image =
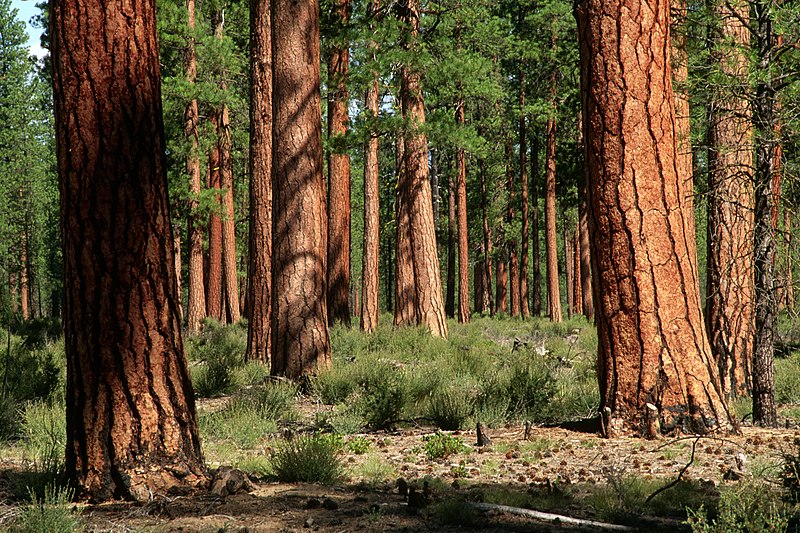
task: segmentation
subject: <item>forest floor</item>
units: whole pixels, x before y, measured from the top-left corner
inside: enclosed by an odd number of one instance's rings
[[[467,444],[463,452],[441,459],[429,459],[423,450],[424,437],[434,432],[434,428],[417,427],[400,431],[381,431],[352,436],[368,446],[365,453],[340,452],[346,468],[345,481],[335,485],[277,483],[252,477],[253,490],[223,497],[207,492],[154,500],[148,504],[116,503],[78,506],[88,531],[117,532],[317,531],[330,532],[371,531],[552,531],[597,530],[538,520],[497,511],[478,511],[467,502],[492,502],[610,523],[622,523],[643,531],[687,531],[685,506],[695,507],[718,498],[720,488],[747,487],[748,481],[772,478],[780,470],[782,458],[796,447],[797,430],[743,427],[741,435],[667,438],[652,441],[632,438],[604,439],[594,432],[554,427],[533,427],[525,440],[524,428],[511,426],[490,430],[491,446],[477,447],[475,431],[447,432]],[[398,492],[398,477],[422,494],[426,483],[429,491],[411,504]],[[21,466],[13,461],[0,461],[0,490]],[[676,479],[682,470],[682,482],[645,504],[646,497]],[[315,409],[326,409],[306,401],[299,410],[312,421]],[[14,504],[0,504],[0,517],[14,515]],[[200,410],[219,407],[220,399],[200,403]],[[250,453],[268,455],[273,450],[268,446]],[[302,421],[293,426],[302,432]]]

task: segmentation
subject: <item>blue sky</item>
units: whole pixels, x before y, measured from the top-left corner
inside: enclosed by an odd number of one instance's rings
[[[17,18],[27,23],[38,11],[36,4],[38,0],[11,0],[11,7],[18,10]],[[43,52],[39,44],[40,43],[39,38],[41,30],[32,27],[28,24],[27,29],[29,40],[29,44],[32,53],[38,56],[42,56]]]

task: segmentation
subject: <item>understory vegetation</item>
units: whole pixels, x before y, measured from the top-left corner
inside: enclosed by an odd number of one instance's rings
[[[446,474],[426,475],[425,480],[442,495],[429,509],[430,516],[444,524],[468,525],[478,519],[470,503],[477,501],[563,513],[569,511],[603,521],[641,525],[650,520],[678,520],[697,532],[796,530],[800,478],[800,440],[777,463],[749,465],[751,475],[739,483],[716,486],[697,479],[680,479],[668,490],[655,494],[669,479],[608,470],[599,482],[579,483],[556,479],[519,484],[519,488],[492,485],[491,478],[505,468],[503,457],[532,465],[564,449],[564,444],[543,438],[493,444],[491,456],[475,446],[473,430],[479,421],[492,430],[562,424],[594,417],[599,403],[595,369],[597,342],[594,328],[581,318],[559,324],[542,321],[478,318],[468,325],[451,324],[450,339],[434,338],[421,329],[400,329],[382,325],[373,336],[342,328],[332,329],[333,366],[301,386],[271,377],[263,365],[244,362],[246,327],[206,323],[202,335],[187,340],[187,352],[199,406],[199,425],[209,469],[228,464],[249,473],[256,480],[390,487],[398,477],[409,476],[405,466],[429,461]],[[15,501],[18,511],[8,525],[16,531],[80,531],[83,518],[70,504],[64,478],[66,434],[64,394],[65,364],[63,341],[52,324],[40,323],[0,336],[5,351],[0,368],[3,390],[0,403],[0,454],[5,460],[0,482]],[[789,425],[800,423],[800,352],[787,348],[776,362],[776,387],[782,415]],[[413,445],[398,448],[399,462],[385,452],[402,435],[414,433]],[[470,489],[448,496],[451,482]],[[737,402],[739,416],[747,418],[747,403]],[[578,445],[587,449],[603,445],[587,439]],[[679,453],[689,453],[691,446],[683,442]],[[664,451],[661,458],[669,460],[676,451]]]

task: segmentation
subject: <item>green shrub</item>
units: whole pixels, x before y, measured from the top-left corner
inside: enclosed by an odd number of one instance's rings
[[[448,526],[474,527],[478,522],[478,514],[475,509],[470,503],[463,499],[447,499],[434,506],[433,513],[439,523]]]
[[[9,396],[5,397],[0,396],[0,442],[7,441],[19,436],[21,427],[18,410],[19,408],[17,402],[14,398]]]
[[[62,486],[65,482],[65,478],[66,420],[65,405],[38,401],[26,404],[21,413],[21,428],[20,433],[23,456],[26,466],[25,470],[9,480],[9,490],[17,499],[25,499],[32,491],[39,499],[44,498],[47,486]]]
[[[445,458],[451,455],[466,452],[468,449],[460,438],[437,431],[436,433],[429,435],[423,437],[425,453],[429,459]]]
[[[300,482],[333,484],[341,480],[343,476],[343,465],[339,456],[340,445],[331,437],[323,435],[296,436],[274,451],[272,457],[272,468],[274,476],[280,481],[290,483]]]
[[[788,502],[796,503],[800,503],[800,439],[795,439],[795,453],[788,453],[784,455],[781,476],[782,485],[786,489]]]
[[[726,488],[721,491],[716,517],[709,517],[702,505],[697,510],[687,509],[688,515],[688,521],[693,533],[740,533],[782,532],[787,530],[789,523],[789,517],[786,509],[782,506],[780,501],[765,484],[753,481],[743,483],[731,488]]]
[[[800,354],[795,353],[790,358],[776,358],[774,363],[775,365],[775,400],[779,403],[800,403]]]
[[[38,497],[32,490],[29,495],[31,501],[22,508],[22,512],[16,519],[11,528],[12,533],[66,533],[84,531],[80,513],[76,511],[70,503],[73,495],[70,490],[49,485],[45,490],[42,497]]]
[[[200,336],[190,339],[187,348],[190,360],[200,363],[192,367],[192,380],[196,394],[200,397],[214,397],[230,393],[236,388],[235,371],[244,366],[244,356],[246,349],[246,333],[239,325],[223,326],[214,320],[206,319],[203,326],[203,332]]]
[[[258,410],[262,417],[269,420],[282,421],[288,421],[297,419],[297,412],[295,406],[295,400],[298,393],[298,389],[296,385],[284,382],[269,382],[263,385],[255,387],[242,395],[242,399],[237,401],[252,402]]]
[[[375,429],[387,429],[407,416],[406,410],[412,398],[409,378],[401,370],[388,363],[381,362],[372,365],[361,377],[361,393],[358,405],[368,425]]]
[[[472,382],[467,379],[454,379],[451,384],[441,386],[432,392],[429,401],[429,408],[428,417],[442,430],[454,430],[463,429],[470,425],[475,411],[475,398],[479,390],[477,383]]]
[[[29,345],[12,335],[12,341],[10,357],[5,352],[0,359],[0,383],[5,383],[7,387],[5,392],[20,402],[35,400],[57,399],[56,395],[62,397],[65,381],[66,357],[64,351],[63,340],[44,344],[36,342]]]
[[[211,437],[232,442],[242,449],[254,449],[259,442],[270,434],[277,432],[278,426],[276,420],[264,417],[257,404],[253,402],[243,401],[239,398],[233,400],[224,408],[216,412],[199,415],[199,428],[201,435],[204,439]]]
[[[352,453],[358,455],[362,455],[366,453],[369,449],[371,445],[369,439],[363,436],[352,436],[347,442],[347,450]]]

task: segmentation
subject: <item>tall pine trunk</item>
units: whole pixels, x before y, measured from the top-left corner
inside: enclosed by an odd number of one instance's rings
[[[529,227],[529,189],[527,167],[527,147],[525,105],[525,79],[524,70],[520,69],[519,78],[520,87],[519,98],[520,111],[519,126],[519,151],[520,173],[521,203],[521,248],[519,282],[519,289],[521,304],[521,313],[523,318],[527,318],[530,314],[528,281],[529,249],[530,232]]]
[[[331,363],[326,300],[326,279],[327,221],[325,205],[326,198],[323,171],[320,95],[319,6],[316,0],[300,3],[289,0],[275,0],[272,4],[273,114],[273,279],[272,373],[294,379],[310,375],[319,369],[329,368]]]
[[[412,254],[410,212],[410,202],[405,190],[399,189],[399,184],[406,182],[405,143],[402,131],[397,136],[395,143],[396,166],[398,187],[396,197],[396,237],[395,241],[396,249],[396,286],[394,324],[398,326],[415,325],[418,321],[417,298],[414,279],[414,268],[412,260]]]
[[[512,234],[506,241],[509,261],[508,266],[510,300],[511,316],[515,317],[520,315],[521,309],[520,302],[519,267],[518,244],[515,235]],[[506,134],[505,143],[506,188],[507,192],[506,217],[506,222],[509,227],[513,226],[515,217],[516,191],[513,166],[512,161],[512,147],[510,134]]]
[[[533,273],[532,277],[533,289],[532,299],[534,316],[541,316],[542,309],[540,254],[539,193],[539,185],[539,136],[534,132],[531,144],[531,192],[532,196],[531,200],[533,207],[531,217],[531,232],[533,264]]]
[[[580,217],[579,221],[581,280],[582,308],[582,313],[590,322],[594,321],[594,306],[592,288],[592,271],[590,249],[590,241],[588,223],[588,208],[586,196],[586,189],[582,187],[583,195],[583,199],[580,206]]]
[[[339,34],[329,51],[328,64],[328,135],[329,139],[328,168],[328,251],[327,268],[328,290],[328,317],[330,324],[341,323],[349,327],[350,323],[350,312],[349,303],[351,259],[351,187],[350,158],[347,152],[346,137],[349,119],[349,95],[346,82],[349,68],[349,52],[347,40]],[[349,21],[350,0],[337,0],[333,6],[335,22],[345,28]]]
[[[595,302],[599,344],[598,371],[605,434],[611,436],[631,430],[651,437],[659,429],[648,414],[654,406],[661,432],[678,427],[686,431],[704,433],[717,428],[728,430],[732,427],[702,319],[696,269],[688,253],[695,233],[685,215],[684,187],[676,166],[678,155],[670,57],[669,4],[648,0],[634,4],[635,11],[623,17],[621,0],[587,0],[577,6],[580,46],[584,137],[586,144]]]
[[[229,111],[227,106],[223,106],[220,115],[220,136],[219,141],[220,163],[220,180],[223,191],[222,199],[224,218],[222,222],[222,237],[223,290],[225,307],[224,314],[228,323],[237,323],[241,317],[239,303],[239,286],[236,250],[234,198],[234,189],[232,165],[231,142]]]
[[[457,181],[456,185],[458,240],[458,262],[459,266],[458,299],[458,323],[468,323],[470,319],[469,296],[469,246],[467,209],[466,156],[464,148],[460,147],[457,151]],[[463,98],[456,104],[456,123],[463,127],[465,123],[465,111]]]
[[[547,140],[546,155],[545,190],[545,234],[547,286],[548,315],[551,322],[561,322],[562,318],[561,301],[559,282],[557,245],[556,210],[556,123],[554,118],[548,118],[546,132]]]
[[[447,266],[446,279],[445,312],[447,317],[452,319],[455,315],[456,257],[456,249],[458,241],[456,215],[456,187],[454,182],[452,173],[448,173],[448,222],[447,245]]]
[[[155,1],[88,3],[77,0],[64,0],[50,3],[55,116],[62,230],[65,300],[64,321],[67,374],[66,408],[67,412],[66,472],[79,497],[97,501],[117,498],[147,501],[177,486],[198,486],[205,480],[192,387],[184,353],[176,294],[177,288],[169,210],[157,40]]]
[[[251,4],[250,16],[251,82],[250,125],[250,139],[249,156],[251,172],[249,193],[250,215],[249,219],[247,304],[248,334],[246,360],[269,364],[272,350],[271,330],[272,302],[272,170],[273,144],[271,7],[269,0],[254,0]]]
[[[209,230],[208,259],[206,279],[206,296],[207,316],[222,322],[224,318],[223,299],[223,228],[221,216],[222,208],[220,165],[220,155],[218,145],[215,141],[209,152],[208,156],[207,187],[215,191],[213,210],[209,218]],[[218,118],[213,112],[209,119],[214,131],[214,136],[218,136],[219,132]]]
[[[727,94],[712,99],[709,111],[709,168],[707,282],[706,325],[712,350],[718,364],[723,391],[732,396],[746,394],[750,388],[750,362],[752,357],[753,329],[753,205],[754,201],[753,180],[751,109],[747,97]],[[749,43],[749,32],[744,23],[749,17],[749,4],[742,1],[716,10],[722,25],[716,38],[718,48],[712,55],[726,77],[736,83],[746,78],[748,70],[747,47]]]
[[[492,234],[488,219],[488,198],[486,169],[485,160],[479,159],[479,172],[481,187],[481,196],[483,251],[483,280],[482,284],[483,292],[482,296],[484,309],[489,309],[490,316],[494,316],[495,309],[494,300],[492,296],[492,256],[493,252],[492,241]]]
[[[206,304],[203,259],[203,234],[199,219],[199,197],[201,193],[201,174],[199,154],[199,117],[198,102],[196,98],[192,98],[187,105],[184,116],[185,120],[184,134],[189,143],[189,151],[186,163],[186,169],[189,177],[188,236],[189,257],[188,264],[188,331],[196,335],[200,330],[202,320],[206,317]],[[192,85],[196,83],[197,73],[195,40],[192,34],[188,39],[186,53],[184,62],[187,82]],[[195,30],[195,0],[186,0],[188,19],[187,23],[190,34]]]

